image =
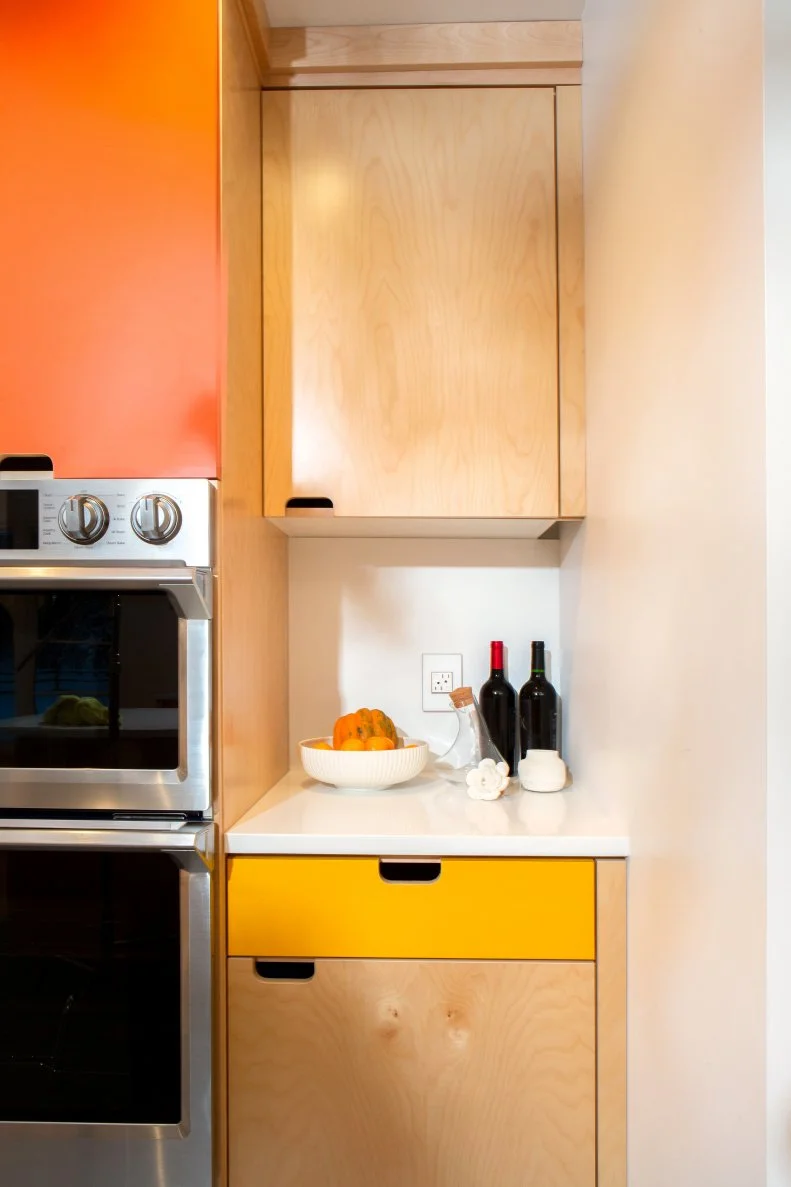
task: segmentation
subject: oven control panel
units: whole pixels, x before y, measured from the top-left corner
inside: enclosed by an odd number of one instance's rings
[[[191,567],[210,567],[212,560],[211,535],[214,483],[204,479],[150,480],[87,480],[83,482],[20,476],[11,480],[0,480],[0,565],[45,564],[55,561],[125,564],[135,562],[181,564]]]

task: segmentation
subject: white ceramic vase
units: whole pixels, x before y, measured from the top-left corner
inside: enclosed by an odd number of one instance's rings
[[[518,772],[521,786],[526,790],[536,792],[555,792],[561,790],[566,785],[568,772],[564,762],[556,750],[545,750],[531,749],[519,763]]]

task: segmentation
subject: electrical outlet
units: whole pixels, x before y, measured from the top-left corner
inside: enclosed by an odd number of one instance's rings
[[[453,689],[453,675],[452,671],[432,671],[430,681],[430,690],[432,694],[449,694]]]
[[[437,654],[433,653],[424,653],[422,657],[422,709],[428,712],[449,712],[453,710],[448,694],[462,684],[462,655],[458,653]]]

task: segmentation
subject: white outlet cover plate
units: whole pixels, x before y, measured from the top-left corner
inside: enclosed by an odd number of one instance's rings
[[[462,653],[422,653],[422,707],[424,712],[453,712],[453,707],[447,693],[435,694],[431,692],[431,672],[451,672],[453,677],[451,686],[452,690],[462,685]]]

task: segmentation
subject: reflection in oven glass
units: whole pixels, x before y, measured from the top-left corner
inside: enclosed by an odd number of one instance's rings
[[[179,694],[179,618],[167,595],[160,591],[121,593],[64,588],[56,591],[22,590],[0,593],[0,766],[24,768],[75,768],[175,770],[179,761],[178,716]]]
[[[167,855],[27,851],[0,851],[0,1121],[178,1124],[181,1119],[181,1027],[179,869]]]

